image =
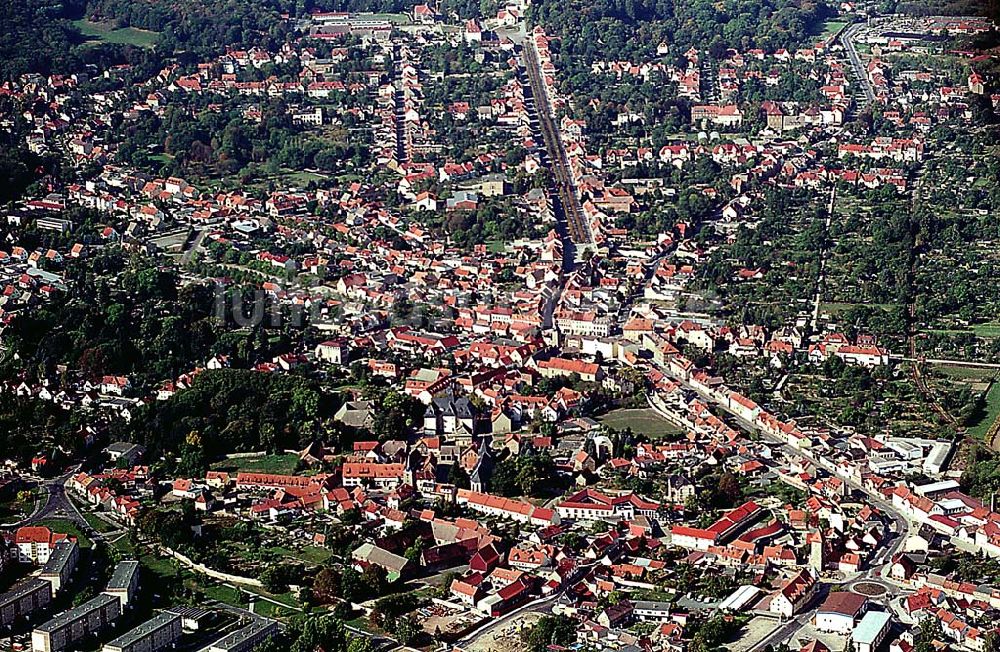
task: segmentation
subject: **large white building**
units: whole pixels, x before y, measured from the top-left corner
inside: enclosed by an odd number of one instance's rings
[[[817,611],[815,621],[816,628],[820,631],[850,635],[867,609],[867,597],[848,591],[838,591],[830,594]]]

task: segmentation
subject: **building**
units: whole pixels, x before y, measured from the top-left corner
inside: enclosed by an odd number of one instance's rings
[[[39,579],[30,579],[15,585],[10,591],[0,595],[0,626],[9,626],[19,620],[29,618],[35,613],[47,607],[52,600],[52,586],[49,582]]]
[[[848,591],[831,592],[817,611],[815,625],[819,631],[850,635],[867,609],[867,597]]]
[[[17,529],[14,538],[18,560],[22,563],[31,563],[41,565],[46,564],[56,544],[66,538],[66,534],[53,533],[49,528],[42,526],[26,526]]]
[[[325,341],[317,345],[314,352],[317,360],[330,363],[336,365],[341,365],[348,362],[350,353],[347,341],[343,339]]]
[[[632,615],[639,620],[644,621],[667,622],[671,619],[671,603],[667,602],[645,601],[636,601],[633,605]]]
[[[88,636],[98,634],[113,623],[122,614],[119,600],[113,596],[103,593],[81,605],[64,612],[33,630],[32,635],[32,652],[59,652],[72,649],[75,642]]]
[[[135,561],[123,561],[116,565],[111,577],[103,593],[119,599],[122,610],[132,601],[138,589],[139,583],[139,563]]]
[[[808,570],[803,570],[784,582],[779,590],[772,595],[768,611],[789,619],[805,607],[815,594],[817,587],[817,581]]]
[[[352,552],[352,558],[360,570],[369,565],[374,565],[383,568],[387,574],[387,580],[392,583],[407,573],[411,566],[409,560],[379,547],[371,543],[364,543]]]
[[[145,451],[142,446],[128,442],[114,442],[108,446],[105,450],[109,457],[110,461],[117,464],[120,460],[124,460],[123,464],[130,467],[136,465],[142,458]]]
[[[892,619],[888,613],[871,611],[865,614],[861,621],[855,629],[851,636],[854,652],[874,652],[881,644],[889,633]]]
[[[210,647],[209,652],[249,652],[255,648],[264,641],[274,636],[279,631],[276,621],[259,617],[255,617],[240,629],[220,639]]]
[[[181,616],[172,613],[164,612],[145,622],[103,646],[102,652],[156,652],[172,646],[181,637],[182,631]]]
[[[39,578],[50,583],[52,594],[56,595],[68,582],[75,568],[79,558],[79,546],[75,540],[65,539],[57,543],[43,569]]]

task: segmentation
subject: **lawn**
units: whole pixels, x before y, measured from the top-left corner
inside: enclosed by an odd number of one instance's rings
[[[958,380],[971,381],[986,381],[995,375],[996,371],[992,369],[977,367],[970,367],[951,365],[933,365],[933,371],[949,378]]]
[[[238,471],[277,474],[292,474],[295,470],[299,460],[298,455],[293,454],[269,455],[253,458],[228,458],[212,465],[213,469],[229,471]]]
[[[824,38],[828,37],[836,33],[848,24],[846,21],[828,20],[823,23],[823,29],[820,35]]]
[[[980,421],[968,429],[968,434],[978,438],[983,438],[990,429],[992,425],[1000,416],[1000,382],[994,382],[986,396],[986,404],[984,412]]]
[[[100,533],[105,533],[113,531],[121,528],[115,528],[103,519],[90,512],[81,510],[83,517],[94,530]]]
[[[52,518],[41,520],[33,525],[45,526],[49,528],[54,532],[68,534],[76,537],[81,548],[89,548],[92,544],[91,540],[79,529],[75,523],[65,519]]]
[[[972,328],[977,337],[988,338],[1000,338],[1000,323],[993,322],[995,323],[976,324]]]
[[[117,28],[113,24],[82,19],[73,22],[88,41],[137,46],[137,47],[152,48],[160,36],[157,32],[129,27],[123,28]]]
[[[319,565],[325,562],[332,556],[332,552],[328,549],[316,546],[306,546],[301,550],[295,550],[279,546],[270,548],[270,551],[281,556],[300,560],[309,564]]]
[[[654,410],[650,408],[642,409],[621,409],[610,412],[599,419],[602,424],[613,429],[620,430],[631,428],[634,433],[648,436],[652,438],[674,435],[681,433],[681,429],[661,416]]]

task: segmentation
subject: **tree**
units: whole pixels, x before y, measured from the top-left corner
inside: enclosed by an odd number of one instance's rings
[[[575,620],[564,615],[552,616],[546,615],[539,619],[534,626],[521,632],[521,639],[526,645],[529,652],[544,652],[551,645],[568,645],[576,640],[577,632],[577,625]]]
[[[329,603],[341,596],[341,578],[333,569],[327,568],[323,568],[314,576],[312,587],[312,591],[315,598],[322,603]]]

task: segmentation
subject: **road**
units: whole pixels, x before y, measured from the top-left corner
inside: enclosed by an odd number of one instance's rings
[[[77,470],[74,469],[60,476],[44,480],[39,485],[39,490],[44,493],[45,500],[41,504],[37,504],[32,514],[16,522],[0,525],[5,528],[16,528],[43,520],[53,518],[66,519],[84,528],[90,529],[90,526],[79,511],[66,494],[65,484]]]
[[[474,643],[479,639],[497,629],[505,626],[508,622],[521,615],[531,612],[537,612],[541,613],[548,612],[561,595],[571,586],[573,586],[592,569],[597,562],[592,562],[580,566],[565,580],[557,591],[550,595],[525,604],[504,615],[490,621],[455,642],[454,648],[461,650]]]
[[[184,252],[181,258],[181,266],[188,264],[195,253],[199,251],[204,239],[208,233],[207,227],[197,231],[197,234],[194,239],[190,248]]]
[[[848,56],[849,61],[860,84],[865,97],[865,102],[862,108],[865,108],[875,101],[875,95],[873,87],[868,77],[866,69],[856,49],[854,39],[858,32],[865,27],[864,23],[855,23],[846,28],[841,35],[840,40],[843,45]]]
[[[820,265],[814,302],[813,313],[811,325],[813,332],[818,332],[818,322],[821,302],[826,275],[826,264],[828,256],[825,255],[826,247],[820,253]],[[836,196],[836,186],[832,186],[831,189],[824,229],[824,234],[825,238],[829,237],[830,229],[835,206]]]
[[[583,213],[559,129],[555,122],[543,80],[543,77],[533,43],[528,39],[522,50],[522,58],[537,112],[539,124],[548,155],[551,169],[553,173],[556,192],[565,221],[566,231],[572,244],[593,245],[593,237]],[[564,258],[568,256],[564,245]]]

